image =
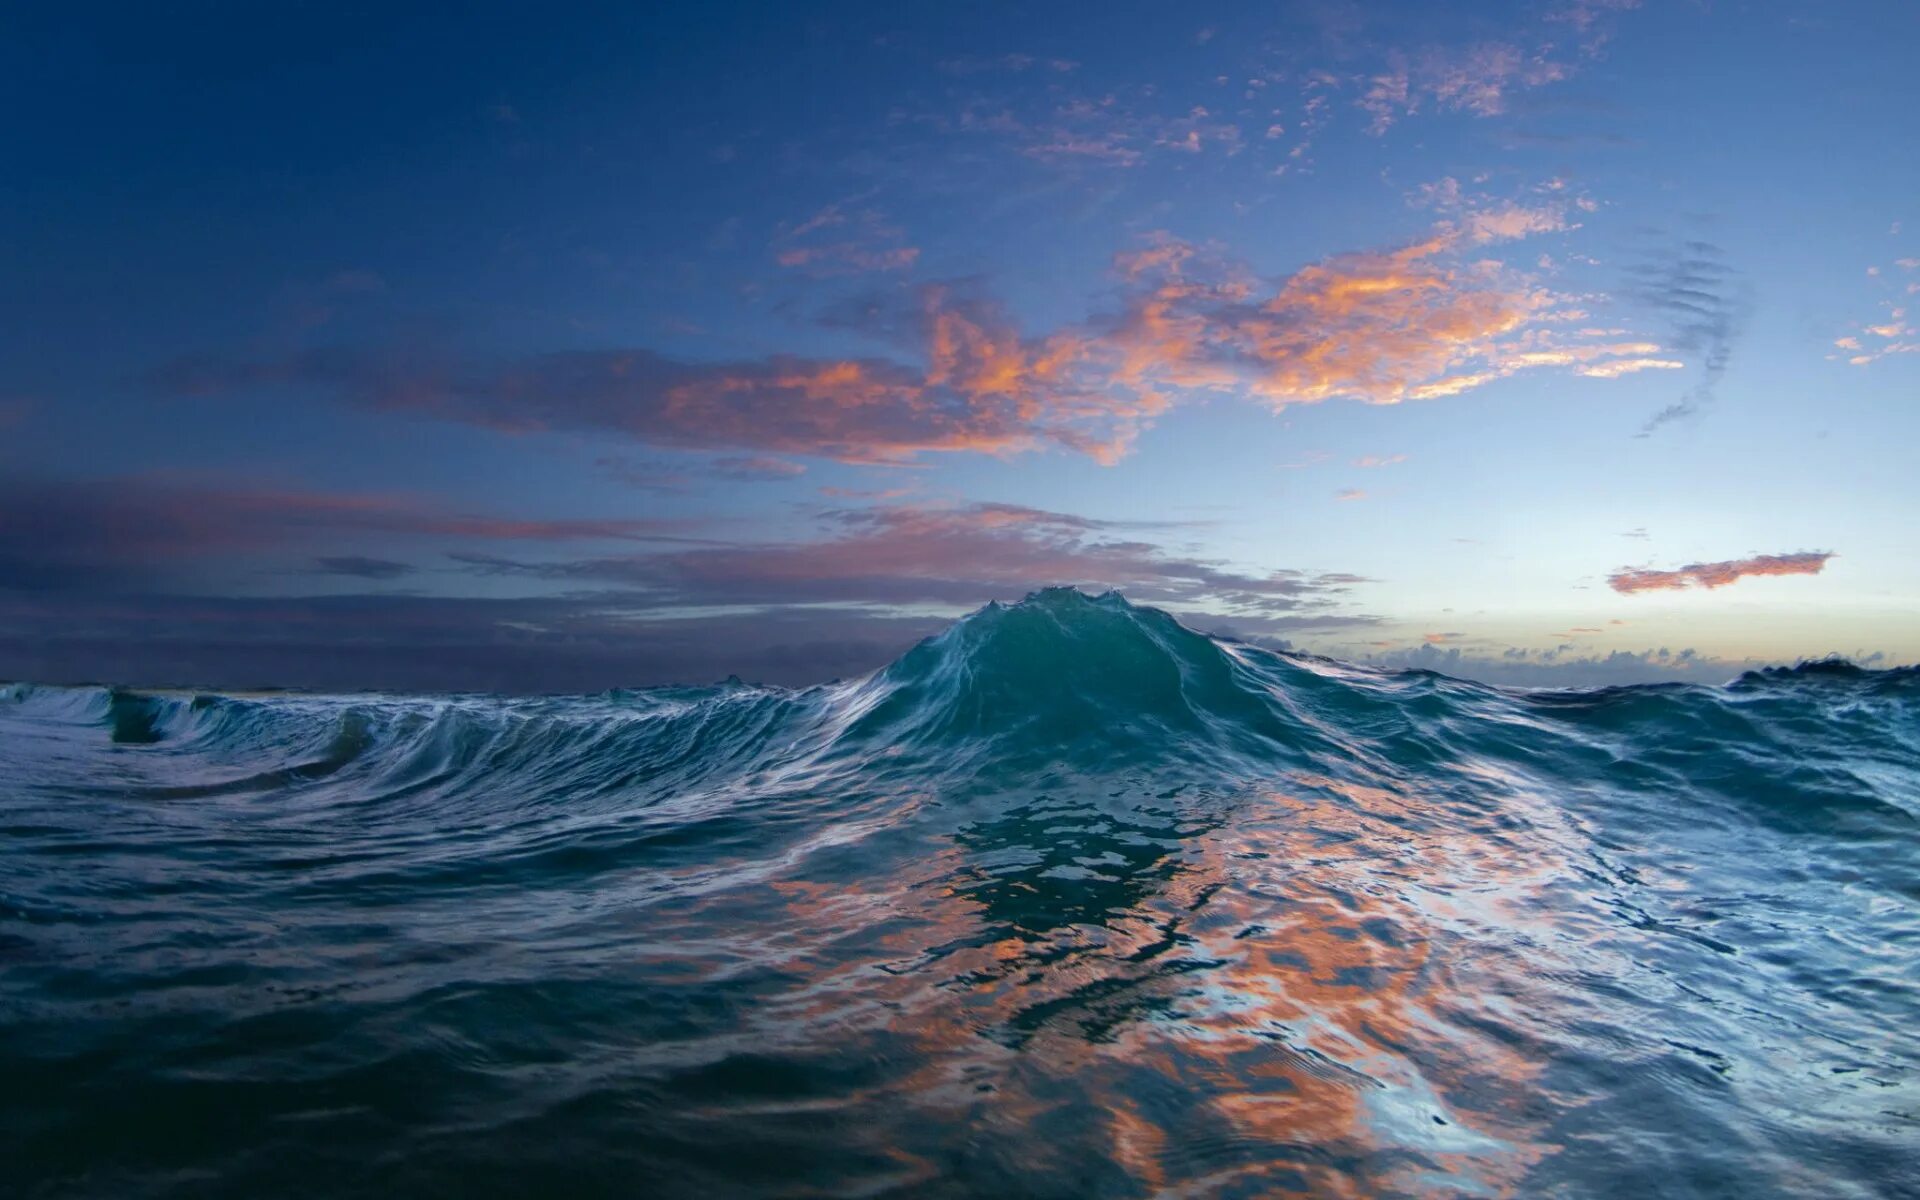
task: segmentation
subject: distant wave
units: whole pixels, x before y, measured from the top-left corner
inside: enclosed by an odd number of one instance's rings
[[[1528,692],[1271,651],[1203,635],[1121,598],[1055,588],[971,615],[867,678],[797,691],[729,683],[573,697],[223,695],[10,685],[0,689],[0,1078],[0,1148],[29,1195],[661,1194],[1220,1194],[1888,1195],[1920,1187],[1911,1150],[1920,1134],[1920,995],[1920,673],[1828,661],[1746,674],[1730,683]]]

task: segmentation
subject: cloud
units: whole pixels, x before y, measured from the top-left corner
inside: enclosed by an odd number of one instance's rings
[[[1015,52],[992,57],[966,56],[946,60],[939,63],[939,69],[951,75],[960,76],[997,72],[1022,73],[1036,69],[1061,74],[1069,73],[1077,69],[1079,64],[1071,60],[1056,57],[1050,58]]]
[[[323,573],[347,576],[371,580],[386,580],[396,578],[412,572],[414,568],[409,564],[389,560],[359,556],[323,556],[314,560]]]
[[[732,482],[771,482],[795,478],[807,472],[805,465],[788,459],[766,456],[722,456],[703,461],[648,462],[632,460],[618,456],[604,455],[594,459],[594,464],[608,477],[636,489],[661,493],[682,493],[693,489],[702,477]]]
[[[1558,328],[1580,314],[1564,299],[1494,262],[1462,259],[1460,233],[1444,226],[1428,238],[1395,249],[1338,255],[1308,266],[1269,287],[1238,266],[1213,262],[1196,247],[1165,239],[1119,261],[1119,273],[1132,285],[1124,312],[1104,336],[1121,357],[1113,372],[1120,383],[1150,393],[1167,388],[1198,388],[1249,393],[1276,408],[1339,398],[1381,405],[1455,395],[1530,368],[1571,367],[1598,378],[1657,363],[1658,343],[1602,341]]]
[[[1534,190],[1557,198],[1525,203],[1466,191],[1455,177],[1448,176],[1415,188],[1406,196],[1410,205],[1436,210],[1447,218],[1446,228],[1458,231],[1469,243],[1480,245],[1517,240],[1545,233],[1563,232],[1581,228],[1569,218],[1569,209],[1575,206],[1590,210],[1598,206],[1585,196],[1566,196],[1566,182],[1556,178]]]
[[[732,672],[800,684],[876,667],[959,612],[993,599],[1013,600],[1048,582],[1122,588],[1132,599],[1165,605],[1214,629],[1267,638],[1293,630],[1365,626],[1376,619],[1347,609],[1345,598],[1363,578],[1344,572],[1248,571],[1167,548],[1152,539],[1167,526],[1111,522],[1005,504],[899,505],[822,512],[818,533],[795,540],[669,547],[615,556],[553,559],[554,544],[527,542],[511,555],[450,542],[443,560],[452,568],[420,573],[438,589],[488,576],[484,594],[228,597],[159,589],[144,552],[96,532],[90,562],[127,568],[78,590],[51,590],[13,570],[0,541],[0,676],[183,684],[550,690],[712,679]],[[332,573],[383,581],[406,571],[397,561],[330,554],[318,561]],[[137,497],[93,523],[129,522],[141,508]],[[265,546],[204,543],[247,561]],[[309,572],[287,570],[283,585]]]
[[[634,462],[618,456],[607,455],[594,459],[594,465],[608,477],[628,486],[647,491],[669,493],[684,491],[693,483],[692,477],[685,471],[642,462]]]
[[[1674,250],[1648,256],[1629,269],[1627,295],[1669,322],[1668,342],[1677,350],[1700,357],[1702,372],[1694,387],[1675,402],[1650,417],[1636,436],[1646,438],[1664,425],[1697,415],[1711,405],[1729,364],[1746,310],[1745,294],[1719,246],[1698,240],[1686,242]]]
[[[630,605],[651,610],[808,604],[934,604],[964,608],[1058,582],[1125,590],[1135,598],[1256,618],[1330,612],[1358,576],[1290,570],[1254,574],[1164,548],[1146,535],[1178,525],[1106,521],[1008,504],[885,503],[820,511],[818,535],[778,541],[725,542],[684,536],[684,523],[663,520],[503,518],[455,513],[405,498],[350,494],[248,491],[239,488],[122,478],[94,483],[5,484],[0,498],[0,589],[152,589],[166,568],[191,574],[218,567],[271,565],[279,554],[331,540],[400,537],[436,549],[466,572],[561,584],[617,585]],[[389,580],[415,569],[402,561],[322,548],[310,561],[327,574]],[[642,543],[647,549],[582,558],[552,558],[562,545]],[[535,557],[508,557],[482,544],[514,543]]]
[[[1359,468],[1368,469],[1375,469],[1397,464],[1407,461],[1408,457],[1404,452],[1386,456],[1366,455],[1353,460],[1352,465]]]
[[[1445,225],[1425,239],[1396,248],[1336,255],[1271,281],[1199,248],[1165,237],[1116,260],[1119,309],[1038,336],[1024,333],[1000,304],[970,281],[935,283],[844,300],[823,314],[822,324],[889,343],[892,354],[827,359],[784,355],[695,363],[636,348],[574,351],[503,361],[451,361],[418,351],[337,347],[264,360],[184,359],[155,372],[155,385],[178,396],[276,388],[318,389],[364,407],[469,423],[509,433],[612,433],[658,447],[764,456],[813,456],[866,464],[900,464],[934,453],[968,452],[1004,456],[1054,447],[1112,464],[1125,456],[1141,431],[1187,392],[1224,391],[1279,407],[1337,399],[1386,404],[1456,395],[1523,370],[1564,367],[1598,379],[1675,364],[1651,341],[1609,341],[1566,325],[1583,314],[1571,301],[1494,261],[1464,257],[1471,238]]]
[[[581,692],[654,684],[711,682],[732,674],[766,682],[802,685],[857,674],[882,665],[947,623],[944,617],[854,610],[774,610],[653,621],[638,619],[620,594],[494,598],[396,594],[250,597],[191,595],[62,595],[0,591],[0,677],[51,682],[109,681],[137,686],[296,687],[339,690]]]
[[[1490,41],[1459,48],[1433,47],[1414,54],[1389,53],[1385,68],[1369,77],[1356,104],[1371,117],[1369,132],[1380,136],[1399,120],[1428,108],[1488,117],[1504,113],[1511,93],[1567,79],[1572,68],[1512,42]]]
[[[380,536],[436,539],[442,542],[690,541],[686,522],[652,519],[600,518],[538,519],[455,512],[408,496],[264,489],[136,477],[87,482],[10,479],[0,483],[0,588],[71,589],[157,583],[153,575],[324,542]],[[367,576],[368,557],[332,556],[318,560],[324,570]]]
[[[828,205],[806,220],[779,230],[771,246],[775,261],[782,267],[800,270],[819,278],[843,275],[906,270],[916,264],[921,250],[907,243],[904,230],[888,221],[882,212],[872,207],[856,207],[858,199]]]
[[[1356,501],[1366,499],[1368,495],[1366,491],[1356,488],[1346,488],[1338,490],[1334,493],[1334,498],[1339,501]]]
[[[980,503],[964,505],[885,504],[823,513],[824,536],[806,540],[722,545],[569,561],[525,561],[478,554],[455,555],[457,561],[478,573],[574,583],[591,582],[647,589],[650,604],[669,607],[816,604],[939,604],[961,609],[993,599],[1015,599],[1038,586],[1059,583],[1123,590],[1133,599],[1260,621],[1285,615],[1336,624],[1335,602],[1359,577],[1287,570],[1251,575],[1212,561],[1172,553],[1139,536],[1145,527],[1004,504]]]
[[[997,304],[955,284],[914,289],[901,325],[922,360],[916,364],[875,356],[828,359],[781,355],[734,361],[688,362],[643,349],[572,351],[499,362],[454,362],[400,350],[339,347],[256,361],[203,358],[174,361],[153,376],[158,388],[182,396],[279,387],[316,388],[366,408],[453,420],[515,434],[543,432],[613,433],[666,448],[819,456],[857,463],[900,463],[934,451],[1005,455],[1053,446],[1110,462],[1122,456],[1143,421],[1166,407],[1163,399],[1114,392],[1086,368],[1087,339],[1073,332],[1042,338],[1025,338]]]
[[[1572,27],[1580,39],[1582,53],[1589,57],[1598,56],[1603,50],[1613,34],[1608,16],[1639,8],[1643,0],[1574,0],[1562,7],[1547,14],[1548,21],[1563,22]]]
[[[1498,241],[1515,240],[1541,233],[1564,231],[1578,226],[1569,223],[1563,208],[1551,205],[1526,206],[1510,203],[1467,215],[1464,219],[1465,232],[1474,243],[1482,244]]]
[[[1660,570],[1641,568],[1622,568],[1608,576],[1609,586],[1618,593],[1629,594],[1652,590],[1680,590],[1696,585],[1709,589],[1727,586],[1747,577],[1819,574],[1834,554],[1830,552],[1796,552],[1777,555],[1760,555],[1742,559],[1690,564],[1674,570]]]
[[[1858,334],[1841,337],[1834,341],[1835,348],[1848,352],[1847,360],[1850,365],[1864,366],[1890,355],[1920,353],[1920,336],[1908,321],[1908,309],[1889,303],[1885,306],[1890,310],[1887,319],[1877,324],[1861,326]]]
[[[1532,688],[1584,688],[1681,681],[1713,685],[1727,682],[1747,670],[1773,664],[1775,660],[1713,658],[1691,649],[1614,650],[1604,654],[1575,654],[1569,646],[1542,650],[1519,647],[1484,651],[1458,645],[1422,644],[1416,647],[1369,653],[1360,661],[1387,669],[1419,669],[1495,685]]]
[[[1135,168],[1155,158],[1217,153],[1229,158],[1238,155],[1246,145],[1240,125],[1204,104],[1189,103],[1173,114],[1160,109],[1161,89],[1150,87],[1102,92],[1096,95],[1065,94],[1050,85],[1038,96],[1005,95],[972,97],[955,113],[896,114],[896,118],[949,134],[987,138],[1004,145],[1028,161],[1071,171]]]
[[[789,479],[805,473],[805,465],[783,459],[766,457],[727,457],[715,460],[707,466],[710,472],[723,478],[744,482]]]

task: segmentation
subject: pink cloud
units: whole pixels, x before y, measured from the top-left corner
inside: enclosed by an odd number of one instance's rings
[[[1617,592],[1628,594],[1653,590],[1681,590],[1694,586],[1712,589],[1731,585],[1746,577],[1819,574],[1834,555],[1830,552],[1797,552],[1778,555],[1760,555],[1742,559],[1690,564],[1674,570],[1623,568],[1608,576],[1608,584]]]
[[[1431,48],[1416,55],[1390,54],[1387,67],[1369,78],[1357,104],[1371,116],[1370,133],[1382,134],[1402,117],[1414,115],[1426,107],[1486,117],[1504,114],[1511,94],[1569,78],[1570,67],[1510,42],[1485,42],[1461,48]]]
[[[1578,226],[1570,225],[1563,210],[1557,206],[1526,206],[1515,204],[1506,204],[1494,208],[1470,214],[1464,218],[1465,229],[1473,242],[1482,243],[1520,239],[1542,233],[1564,231]]]
[[[1887,302],[1888,315],[1885,320],[1874,324],[1863,324],[1857,333],[1839,337],[1832,343],[1837,349],[1848,352],[1847,360],[1851,365],[1864,366],[1889,356],[1920,352],[1920,336],[1909,322],[1907,308]]]
[[[806,540],[695,547],[566,563],[523,563],[477,555],[459,556],[476,570],[562,581],[645,585],[657,603],[680,605],[935,603],[962,606],[1019,595],[1050,582],[1123,590],[1134,599],[1228,613],[1252,622],[1342,623],[1368,620],[1336,611],[1339,598],[1362,578],[1350,574],[1291,570],[1251,572],[1173,552],[1148,539],[1154,526],[1097,520],[1009,504],[980,503],[963,505],[883,504],[824,513],[824,534]]]

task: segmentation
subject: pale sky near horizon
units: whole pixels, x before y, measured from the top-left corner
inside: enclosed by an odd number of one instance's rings
[[[1920,474],[1912,463],[1920,422],[1920,5],[1880,2],[1371,4],[516,6],[130,7],[24,16],[0,50],[8,164],[0,211],[0,676],[196,683],[557,690],[739,675],[796,683],[870,668],[962,611],[1054,582],[1109,587],[1216,628],[1352,659],[1427,666],[1506,683],[1581,684],[1671,677],[1716,682],[1744,665],[1842,653],[1878,666],[1920,661]]]

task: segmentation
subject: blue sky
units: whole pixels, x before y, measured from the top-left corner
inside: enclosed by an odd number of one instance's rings
[[[1920,18],[1912,4],[1554,0],[1539,4],[761,6],[440,9],[411,5],[97,10],[27,16],[0,52],[9,165],[0,203],[0,674],[187,682],[560,689],[741,673],[791,683],[867,669],[966,608],[1052,582],[1114,587],[1214,628],[1338,655],[1528,684],[1725,676],[1747,664],[1840,652],[1882,663],[1920,659],[1920,571],[1912,552],[1920,278],[1920,105],[1911,71]]]

